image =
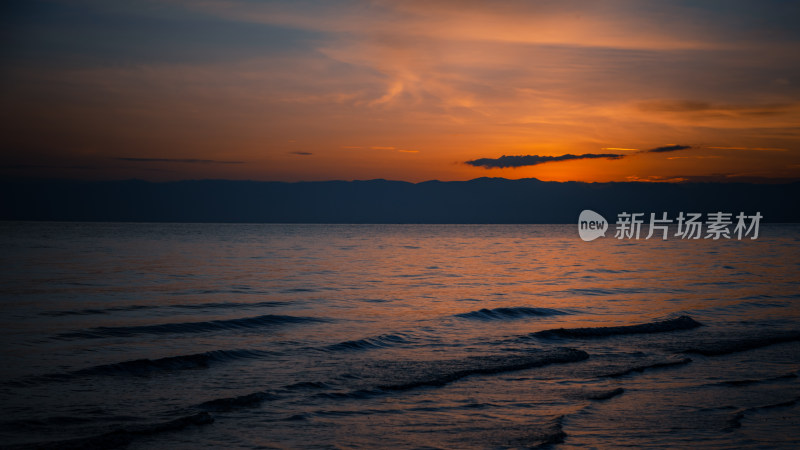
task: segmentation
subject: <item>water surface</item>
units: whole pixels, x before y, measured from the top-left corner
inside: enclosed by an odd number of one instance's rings
[[[762,225],[758,240],[579,240],[575,225],[356,225],[17,223],[0,223],[0,341],[3,363],[0,367],[0,441],[10,445],[59,441],[63,445],[144,448],[199,448],[394,447],[405,448],[632,447],[793,448],[800,444],[800,381],[800,225]]]

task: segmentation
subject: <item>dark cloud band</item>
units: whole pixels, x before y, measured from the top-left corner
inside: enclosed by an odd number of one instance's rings
[[[537,165],[552,162],[585,159],[621,159],[630,155],[622,154],[591,154],[580,154],[582,155],[567,154],[556,156],[524,155],[509,156],[505,155],[498,158],[483,158],[467,161],[464,163],[477,167],[483,167],[487,169],[496,168],[512,168]],[[662,153],[683,150],[692,148],[691,146],[675,144],[676,145],[663,146],[637,152],[635,153]]]
[[[464,162],[475,167],[494,168],[513,168],[527,166],[532,166],[547,163],[571,160],[604,158],[607,159],[619,159],[624,157],[624,155],[616,154],[584,154],[580,155],[566,154],[565,155],[555,156],[523,155],[513,156],[508,156],[504,155],[498,158],[482,158]]]
[[[657,153],[670,152],[688,149],[690,149],[693,147],[686,145],[672,145],[668,146],[664,146],[642,151],[642,153]]]

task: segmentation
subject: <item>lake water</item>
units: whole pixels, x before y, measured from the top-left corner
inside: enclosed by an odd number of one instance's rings
[[[315,448],[445,448],[612,447],[797,448],[800,435],[800,225],[762,225],[758,240],[579,240],[576,225],[338,225],[24,223],[0,222],[0,346],[0,443],[11,446],[42,443],[59,448]]]

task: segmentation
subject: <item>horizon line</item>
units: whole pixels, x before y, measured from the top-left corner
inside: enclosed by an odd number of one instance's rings
[[[661,179],[652,179],[640,178],[628,180],[608,181],[588,181],[574,180],[558,181],[554,180],[548,181],[533,177],[517,178],[493,177],[479,177],[466,180],[445,180],[433,179],[415,182],[406,180],[379,178],[359,179],[298,180],[294,181],[243,179],[207,178],[192,178],[173,180],[155,181],[138,178],[102,179],[57,178],[35,177],[0,177],[0,182],[5,183],[25,182],[32,183],[60,182],[83,183],[99,183],[136,182],[158,184],[189,182],[226,182],[259,183],[282,183],[287,184],[340,182],[344,183],[365,182],[387,182],[412,184],[437,183],[465,183],[485,180],[502,181],[529,181],[544,183],[571,183],[594,184],[626,183],[633,184],[785,184],[791,184],[800,182],[800,178],[784,177],[728,176],[713,175],[706,176],[678,176]]]

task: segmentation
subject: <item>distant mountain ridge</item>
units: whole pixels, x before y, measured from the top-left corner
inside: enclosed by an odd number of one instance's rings
[[[181,181],[156,183],[137,180],[92,182],[80,181],[1,181],[0,220],[185,222],[342,223],[575,223],[582,209],[593,209],[614,223],[619,212],[666,213],[672,218],[679,212],[724,212],[753,214],[760,211],[764,222],[800,222],[800,182],[781,184],[715,183],[676,183],[612,182],[608,183],[546,182],[534,179],[479,178],[467,181],[429,181],[418,183],[382,180],[356,181],[270,182],[216,180]]]

